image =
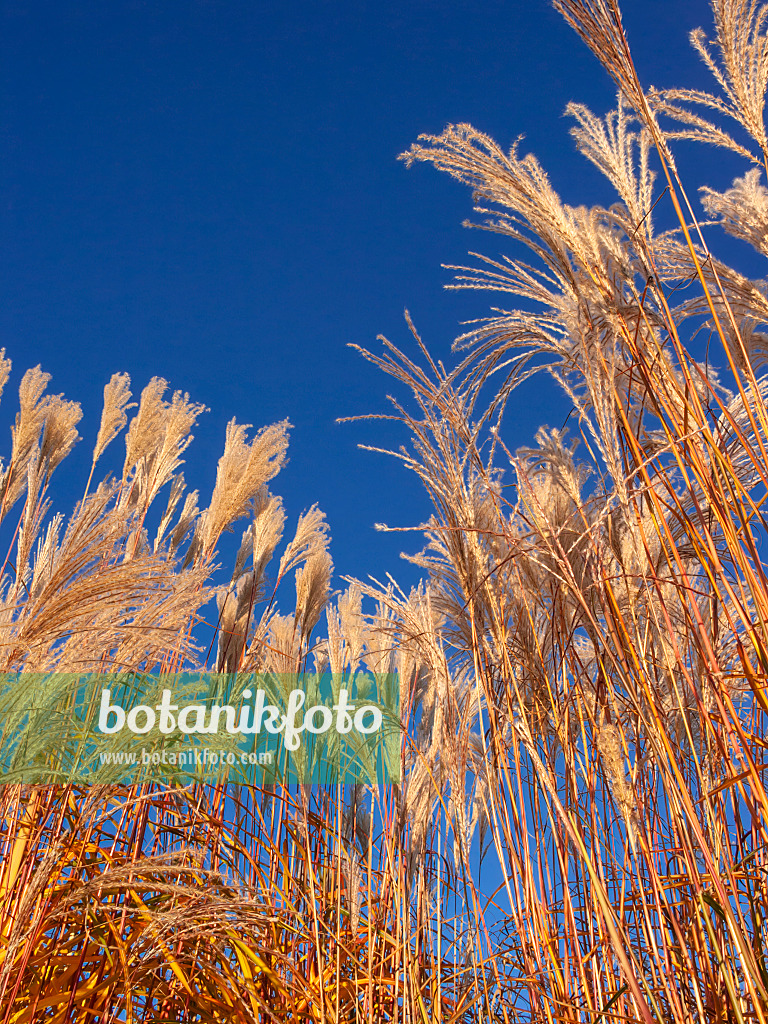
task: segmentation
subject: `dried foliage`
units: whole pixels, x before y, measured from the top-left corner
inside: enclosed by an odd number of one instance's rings
[[[123,476],[91,488],[70,517],[50,514],[49,477],[76,441],[76,404],[44,396],[49,378],[39,367],[23,376],[9,464],[2,470],[0,520],[24,498],[0,576],[0,655],[5,669],[175,668],[210,664],[221,671],[322,669],[397,672],[401,681],[402,783],[392,787],[127,789],[3,788],[0,899],[0,1022],[118,1021],[517,1022],[765,1022],[768,1017],[768,795],[765,788],[768,586],[764,550],[768,466],[768,289],[712,256],[678,180],[670,144],[684,138],[735,151],[753,164],[724,192],[701,188],[710,241],[717,225],[766,256],[766,9],[749,0],[713,0],[715,42],[691,36],[716,81],[716,92],[642,90],[614,0],[556,0],[555,5],[600,58],[620,89],[617,109],[602,118],[574,102],[572,137],[617,193],[612,205],[588,209],[564,204],[538,160],[461,124],[418,140],[404,159],[432,163],[472,188],[481,225],[527,251],[458,268],[454,287],[501,292],[515,303],[467,326],[454,370],[434,361],[412,327],[418,359],[385,342],[383,353],[362,352],[406,391],[394,407],[411,440],[396,456],[423,482],[434,506],[416,562],[425,581],[410,593],[371,581],[334,593],[328,523],[313,505],[282,549],[286,511],[267,486],[285,462],[288,423],[266,427],[249,441],[245,426],[229,423],[212,499],[202,513],[178,470],[201,408],[157,378],[146,387],[127,433]],[[515,388],[546,371],[573,405],[567,429],[541,428],[532,447],[509,450],[503,413]],[[109,383],[92,465],[127,422],[129,380],[118,373]],[[215,579],[216,548],[225,529],[248,519],[228,582]],[[281,615],[277,598],[293,580],[295,610]],[[216,599],[206,638],[200,621]],[[10,364],[0,353],[0,385]]]

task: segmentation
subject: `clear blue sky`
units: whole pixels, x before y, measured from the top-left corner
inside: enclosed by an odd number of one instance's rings
[[[52,389],[84,403],[80,450],[59,470],[62,501],[80,496],[98,423],[102,387],[113,371],[129,371],[136,393],[155,374],[209,406],[188,455],[187,480],[207,498],[229,417],[257,425],[288,417],[294,425],[289,465],[275,482],[291,517],[318,501],[330,520],[337,573],[415,578],[397,552],[418,546],[417,537],[377,535],[372,523],[414,524],[429,511],[419,485],[394,462],[356,449],[357,442],[398,444],[406,438],[389,425],[335,423],[335,417],[384,410],[392,384],[347,347],[349,341],[376,348],[378,332],[407,347],[411,343],[401,315],[407,306],[433,353],[447,361],[460,321],[484,315],[492,299],[481,294],[442,292],[449,275],[439,264],[462,262],[474,245],[495,254],[504,240],[460,228],[472,209],[468,192],[426,165],[407,170],[396,158],[422,131],[439,132],[448,122],[469,121],[507,146],[520,132],[549,170],[555,186],[569,203],[614,201],[596,172],[574,152],[561,111],[571,98],[602,112],[614,104],[614,88],[583,45],[543,0],[334,0],[107,0],[1,0],[0,19],[2,102],[0,341],[14,361],[14,373],[0,411],[0,437],[6,436],[21,371],[39,362],[53,375]],[[644,83],[706,85],[706,76],[686,42],[689,28],[712,25],[708,4],[689,0],[627,0],[624,17]],[[507,417],[507,442],[512,448],[528,443],[540,422],[559,425],[566,404],[543,379],[520,392]]]

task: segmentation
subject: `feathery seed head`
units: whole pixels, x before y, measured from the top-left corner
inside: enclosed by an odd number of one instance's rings
[[[114,373],[104,388],[104,399],[100,426],[95,447],[93,453],[92,462],[94,466],[107,447],[117,435],[127,425],[127,410],[134,407],[136,403],[130,403],[131,394],[130,387],[130,376],[126,373]]]
[[[250,504],[263,486],[277,474],[285,462],[290,424],[286,421],[262,428],[251,441],[247,440],[247,425],[238,425],[234,419],[227,424],[224,453],[219,461],[215,486],[206,516],[205,534],[202,538],[203,550],[207,557],[215,546],[222,532],[234,522],[247,514]]]

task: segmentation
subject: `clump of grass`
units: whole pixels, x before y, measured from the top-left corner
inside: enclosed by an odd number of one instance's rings
[[[5,785],[0,790],[0,1017],[4,1022],[56,1020],[353,1020],[365,1004],[388,1016],[406,999],[410,1005],[464,1005],[467,969],[456,961],[437,967],[455,994],[434,990],[435,958],[428,935],[412,933],[413,907],[428,920],[431,896],[406,848],[409,823],[396,792],[375,796],[370,790],[261,788],[123,786]],[[360,588],[333,595],[329,527],[317,505],[300,515],[292,538],[280,548],[286,519],[281,500],[267,489],[286,458],[288,423],[266,427],[249,440],[245,427],[230,422],[211,501],[201,512],[179,469],[202,407],[178,392],[166,401],[167,382],[156,378],[145,388],[132,421],[129,378],[117,373],[106,387],[104,409],[84,496],[69,516],[51,513],[49,478],[73,446],[79,406],[44,396],[50,377],[37,369],[22,378],[21,409],[14,431],[7,508],[22,505],[5,560],[0,606],[2,670],[9,672],[170,671],[209,667],[224,671],[301,671],[311,658],[342,673],[365,664],[377,671],[397,666],[416,681],[424,670],[362,613]],[[227,583],[218,582],[217,545],[221,534],[239,519],[248,522]],[[92,485],[96,464],[126,425],[126,452],[121,475]],[[281,615],[277,598],[291,578],[295,585],[294,611]],[[328,612],[329,641],[312,639],[324,612]]]
[[[427,754],[434,795],[449,811],[433,821],[453,838],[456,864],[470,863],[472,823],[483,823],[498,864],[503,896],[493,914],[507,940],[500,945],[475,917],[480,958],[495,969],[484,1012],[496,1019],[763,1020],[768,1010],[765,865],[768,851],[764,778],[767,580],[762,550],[766,488],[766,381],[758,375],[764,353],[765,288],[712,257],[677,174],[669,142],[682,137],[734,149],[758,165],[724,194],[702,189],[704,206],[729,231],[764,252],[765,188],[759,177],[765,157],[766,8],[733,0],[714,0],[717,63],[699,30],[691,39],[714,73],[719,94],[642,91],[615,4],[556,2],[620,86],[618,108],[604,118],[571,104],[576,146],[607,176],[619,198],[610,208],[573,208],[562,202],[535,156],[507,151],[466,124],[423,138],[404,155],[407,162],[428,161],[472,188],[482,225],[529,249],[528,258],[487,259],[459,271],[453,287],[494,290],[524,301],[520,308],[496,310],[456,341],[464,357],[451,373],[432,361],[422,345],[423,370],[387,341],[384,355],[364,354],[411,391],[416,409],[396,408],[412,436],[412,448],[399,456],[424,481],[435,507],[426,550],[415,559],[430,576],[430,601],[442,614],[438,635],[447,646],[442,714],[453,713],[457,739]],[[502,415],[514,389],[545,369],[572,400],[572,429],[586,454],[580,458],[563,430],[540,430],[534,448],[507,450]],[[697,104],[737,121],[744,144],[689,109]],[[394,630],[409,635],[407,620],[390,599]],[[695,358],[696,335],[703,328],[716,342]],[[681,303],[674,295],[683,281],[698,292]],[[663,127],[663,114],[689,126],[683,133]],[[451,764],[466,751],[454,773],[442,769],[445,751]],[[655,159],[666,185],[659,190],[652,167]],[[664,231],[654,226],[665,212],[673,214]],[[462,703],[468,677],[476,700]]]
[[[715,76],[715,93],[642,89],[616,7],[605,0],[557,0],[556,6],[603,62],[620,91],[616,110],[601,118],[577,103],[569,106],[577,148],[604,173],[617,196],[610,206],[589,209],[563,204],[539,161],[463,125],[420,139],[404,159],[431,163],[472,187],[482,223],[529,252],[458,268],[454,287],[500,291],[520,307],[495,310],[459,338],[453,370],[433,360],[413,328],[418,362],[387,341],[383,354],[363,353],[411,394],[395,407],[412,440],[397,456],[424,482],[434,506],[417,563],[425,582],[409,594],[369,581],[333,595],[328,526],[317,507],[305,512],[268,577],[286,526],[282,503],[267,487],[285,460],[288,425],[273,424],[249,440],[244,427],[230,423],[213,496],[202,513],[178,470],[200,407],[155,378],[145,390],[129,430],[122,478],[102,481],[68,517],[48,514],[49,476],[74,443],[79,410],[44,394],[49,378],[38,368],[24,376],[10,459],[2,477],[0,519],[24,499],[3,569],[1,658],[6,669],[175,668],[212,663],[220,670],[299,670],[313,657],[318,668],[400,673],[403,783],[393,787],[128,789],[3,788],[0,887],[0,1018],[3,1022],[56,1020],[385,1021],[710,1021],[763,1022],[768,1015],[768,800],[765,787],[768,579],[762,552],[768,476],[766,288],[713,256],[676,172],[672,144],[682,139],[718,145],[747,158],[751,167],[725,193],[702,187],[703,208],[725,229],[766,254],[766,9],[749,0],[713,0],[715,42],[696,31],[691,40]],[[531,447],[509,450],[503,413],[516,388],[544,370],[572,402],[569,430],[541,428]],[[93,466],[128,421],[129,381],[117,374],[108,385]],[[221,532],[238,519],[248,521],[229,581],[218,587],[212,573]],[[210,649],[198,649],[197,621],[215,596]],[[280,615],[277,592],[292,574],[297,591],[293,613]],[[153,543],[148,537],[151,510],[164,488],[168,494]],[[0,384],[10,368],[0,355]]]

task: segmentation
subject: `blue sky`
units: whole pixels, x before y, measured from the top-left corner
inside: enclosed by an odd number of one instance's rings
[[[460,224],[472,212],[469,192],[425,165],[409,170],[395,158],[422,132],[439,132],[448,122],[469,121],[507,146],[520,132],[548,169],[556,189],[571,204],[614,201],[606,183],[574,152],[561,111],[572,98],[603,112],[614,104],[614,88],[586,48],[543,0],[395,0],[376,4],[363,0],[252,0],[1,0],[0,9],[1,136],[0,189],[0,342],[14,361],[14,373],[0,409],[0,437],[6,436],[21,372],[38,362],[53,375],[52,389],[84,403],[83,443],[59,471],[58,495],[64,505],[80,495],[90,461],[104,383],[118,370],[130,372],[136,394],[156,374],[209,407],[188,453],[186,480],[209,495],[228,418],[259,425],[286,417],[294,424],[289,465],[275,482],[292,519],[315,501],[328,513],[338,574],[416,577],[397,554],[418,547],[417,537],[374,533],[373,523],[415,524],[429,512],[419,485],[393,460],[357,450],[359,443],[397,445],[406,439],[392,424],[335,424],[336,417],[384,410],[393,384],[346,346],[354,342],[378,350],[379,332],[413,352],[401,312],[407,306],[433,354],[447,361],[461,321],[484,315],[493,298],[441,290],[450,277],[439,264],[462,262],[474,245],[493,255],[503,248],[498,236],[472,236]],[[686,0],[628,0],[623,13],[644,84],[708,86],[706,75],[686,42],[689,28],[712,25],[708,4]],[[529,443],[541,422],[559,426],[569,406],[545,379],[529,384],[509,406],[505,440],[511,448]],[[719,155],[717,188],[731,180]],[[681,161],[699,172],[701,149]]]

